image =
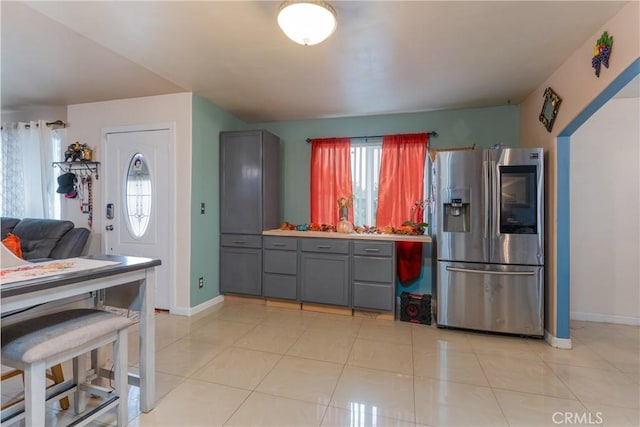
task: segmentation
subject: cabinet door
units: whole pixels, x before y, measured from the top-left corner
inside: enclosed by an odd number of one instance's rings
[[[302,253],[301,258],[301,273],[302,277],[301,292],[301,301],[334,305],[349,306],[349,255],[338,255],[311,253]]]
[[[263,296],[267,297],[283,299],[296,300],[297,298],[297,281],[295,275],[289,275],[265,273],[263,279]]]
[[[261,295],[262,291],[262,249],[250,249],[230,247],[220,247],[220,291],[223,293],[227,292],[251,295]]]
[[[356,308],[361,308],[384,311],[393,311],[394,305],[394,298],[393,294],[394,288],[392,284],[366,283],[354,282],[353,287],[353,306]]]
[[[262,230],[263,195],[262,190],[262,148],[260,132],[221,132],[220,151],[220,203],[221,233],[236,233],[259,234]]]

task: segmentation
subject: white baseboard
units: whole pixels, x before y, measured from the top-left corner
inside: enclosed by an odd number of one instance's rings
[[[207,309],[223,302],[224,298],[223,294],[218,296],[194,307],[175,307],[170,310],[170,314],[180,315],[185,316],[191,316],[203,311]]]
[[[596,313],[574,312],[570,312],[570,320],[588,321],[608,323],[623,324],[627,325],[640,326],[640,318],[638,317],[624,316]]]
[[[559,338],[552,335],[546,330],[544,332],[544,339],[553,347],[564,349],[572,349],[572,342],[570,338],[567,339],[563,338]]]

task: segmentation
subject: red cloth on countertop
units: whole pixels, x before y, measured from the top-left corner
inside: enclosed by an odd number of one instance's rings
[[[415,280],[420,276],[422,265],[422,242],[410,242],[398,241],[396,244],[397,272],[399,279],[402,284]]]

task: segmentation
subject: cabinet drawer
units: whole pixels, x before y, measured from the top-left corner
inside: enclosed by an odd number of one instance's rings
[[[354,283],[353,292],[353,305],[354,307],[371,309],[385,311],[393,311],[394,298],[393,293],[394,286],[390,285],[386,285],[366,283]]]
[[[263,242],[265,249],[292,250],[296,251],[297,247],[297,239],[289,237],[283,237],[265,236]]]
[[[389,257],[393,256],[394,248],[394,242],[386,242],[364,241],[354,241],[354,255],[359,255],[380,256]]]
[[[353,256],[353,281],[377,282],[391,284],[394,282],[394,271],[393,258],[383,257],[361,256]]]
[[[222,234],[220,240],[222,246],[235,247],[262,248],[262,236],[260,235],[229,234]]]
[[[265,273],[263,277],[263,296],[267,297],[297,300],[297,295],[296,276],[293,276]]]
[[[265,273],[289,274],[294,275],[297,273],[297,253],[292,251],[264,250],[263,254],[264,254],[263,264]]]
[[[307,238],[301,238],[301,250],[305,252],[335,253],[348,254],[349,250],[349,240],[337,239],[308,238]]]

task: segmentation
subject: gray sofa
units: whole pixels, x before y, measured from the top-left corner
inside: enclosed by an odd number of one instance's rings
[[[76,228],[73,222],[61,220],[28,218],[22,219],[7,217],[0,218],[1,226],[1,238],[4,239],[8,233],[12,233],[19,237],[24,260],[41,261],[49,259],[60,259],[76,257],[83,255],[91,232],[85,228]]]

